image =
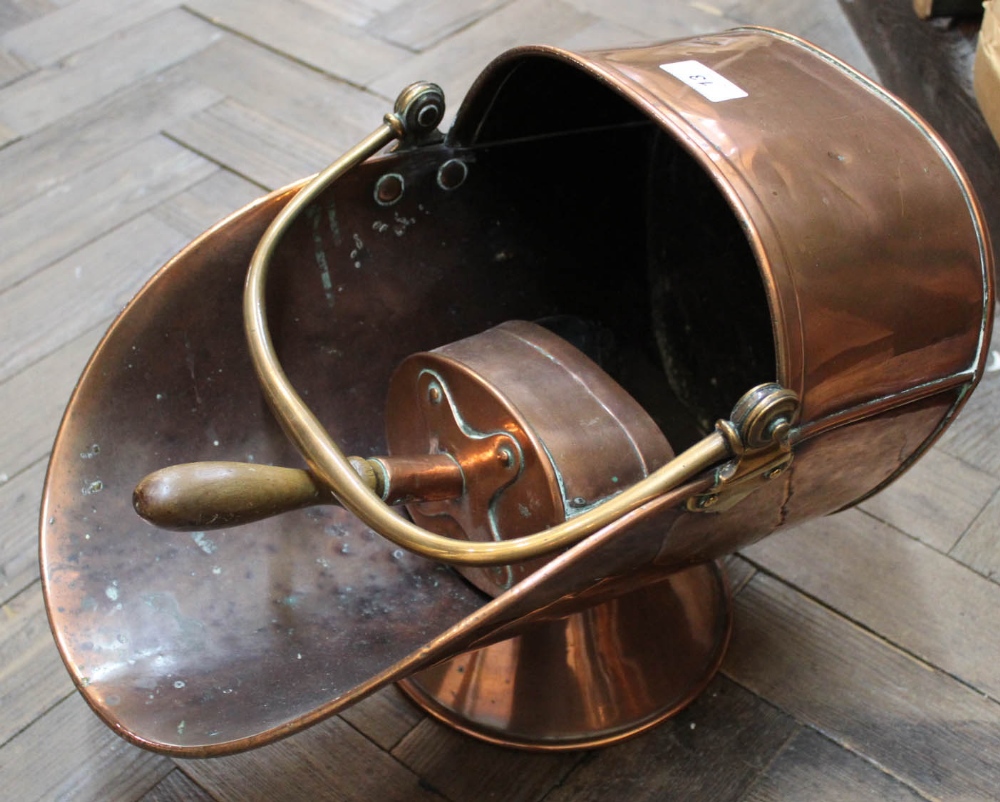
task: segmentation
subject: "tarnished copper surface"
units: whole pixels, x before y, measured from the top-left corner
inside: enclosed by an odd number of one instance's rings
[[[907,108],[828,56],[784,34],[748,29],[645,48],[581,55],[548,48],[523,48],[500,57],[470,92],[447,141],[371,160],[342,178],[294,224],[276,251],[269,320],[288,376],[346,451],[366,457],[386,453],[381,413],[392,373],[406,357],[460,341],[508,320],[575,319],[591,337],[563,331],[639,402],[678,451],[691,444],[751,386],[776,379],[802,398],[801,417],[790,435],[793,466],[725,512],[686,512],[683,502],[712,486],[711,476],[647,504],[562,554],[491,601],[453,571],[396,549],[337,507],[294,512],[234,531],[179,534],[149,527],[131,512],[130,492],[141,477],[167,464],[219,459],[291,466],[300,464],[258,394],[241,332],[240,288],[256,241],[289,194],[281,192],[243,211],[199,240],[163,269],[118,318],[80,380],[53,449],[42,510],[41,557],[47,607],[60,651],[83,696],[112,727],[134,742],[174,755],[203,756],[250,748],[300,730],[387,683],[543,624],[564,638],[573,616],[597,606],[591,642],[600,643],[611,610],[638,604],[673,572],[716,558],[780,528],[854,503],[898,476],[939,435],[977,382],[985,361],[993,301],[988,240],[975,199],[946,148]],[[713,103],[658,65],[697,59],[745,91],[746,96]],[[401,196],[389,210],[377,201],[386,175],[402,176]],[[464,181],[442,187],[439,171],[464,166]],[[447,663],[434,681],[446,696],[454,678]],[[481,736],[506,741],[492,723]]]

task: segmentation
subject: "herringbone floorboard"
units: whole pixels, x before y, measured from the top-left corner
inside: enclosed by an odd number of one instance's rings
[[[535,41],[580,48],[648,42],[756,23],[786,29],[817,42],[871,75],[875,72],[834,0],[272,0],[0,0],[0,410],[0,712],[0,799],[241,800],[245,799],[502,800],[985,800],[1000,797],[1000,517],[997,408],[1000,371],[989,372],[960,426],[896,486],[853,511],[768,539],[731,561],[738,612],[736,635],[722,674],[692,707],[644,737],[593,754],[525,755],[474,742],[433,723],[390,689],[298,736],[251,753],[218,760],[174,762],[130,746],[102,725],[75,692],[48,632],[37,573],[37,512],[48,450],[76,377],[112,317],[155,269],[207,226],[266,191],[318,170],[378,123],[399,88],[420,77],[443,84],[454,108],[484,64],[510,46]]]

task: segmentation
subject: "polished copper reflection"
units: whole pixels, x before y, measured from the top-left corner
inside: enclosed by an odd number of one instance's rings
[[[172,464],[213,460],[304,467],[261,398],[242,334],[241,293],[247,265],[261,235],[297,186],[262,199],[205,234],[161,270],[117,319],[81,377],[54,445],[42,508],[41,559],[46,603],[60,652],[83,697],[110,726],[135,743],[169,754],[206,757],[250,748],[299,731],[388,683],[405,679],[433,713],[485,739],[540,749],[603,742],[634,734],[697,691],[714,670],[725,639],[725,594],[711,561],[780,528],[848,506],[883,487],[922,454],[955,416],[982,374],[992,319],[991,254],[977,202],[947,148],[910,109],[824,52],[777,31],[743,29],[643,48],[576,54],[544,46],[514,50],[494,61],[471,90],[447,139],[373,158],[340,178],[295,220],[275,251],[269,322],[284,369],[341,447],[366,459],[388,453],[382,413],[394,371],[415,353],[441,353],[508,320],[539,321],[584,352],[637,402],[678,453],[701,439],[748,388],[775,380],[801,398],[799,417],[787,434],[792,462],[727,510],[688,509],[687,500],[712,494],[718,478],[709,474],[644,505],[573,546],[491,600],[451,569],[397,549],[339,507],[312,507],[231,529],[180,534],[146,525],[131,509],[131,489],[148,473]],[[669,625],[680,658],[702,667],[668,677],[670,647],[626,682],[625,659],[645,636],[632,620],[649,600],[678,591],[694,575],[708,588]],[[531,718],[523,683],[502,702],[503,714],[482,707],[499,662],[576,684],[581,693],[549,730]],[[742,89],[743,97],[713,101],[660,66],[696,60]],[[532,397],[534,385],[514,375],[489,379],[498,390]],[[571,665],[534,659],[571,640],[580,648]],[[402,193],[389,210],[378,202],[387,175],[401,177]],[[629,638],[620,660],[608,644],[618,627]],[[602,719],[601,699],[631,713]],[[569,468],[590,467],[569,442]],[[458,676],[462,665],[479,671],[478,685]],[[465,180],[442,185],[444,167]],[[538,391],[539,409],[561,409]]]
[[[401,681],[400,687],[434,716],[456,728],[492,742],[539,750],[579,749],[604,745],[652,727],[690,702],[713,676],[725,652],[731,624],[728,593],[721,567],[705,563],[664,577],[657,582],[575,612],[527,626],[517,636],[465,653]]]

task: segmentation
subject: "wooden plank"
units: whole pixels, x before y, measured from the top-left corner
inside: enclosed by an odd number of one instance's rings
[[[508,0],[474,0],[461,4],[448,0],[417,0],[396,7],[380,15],[365,27],[374,35],[412,50],[421,51],[433,46],[454,33],[463,29],[501,8]]]
[[[409,56],[407,51],[350,26],[314,6],[294,0],[272,0],[265,4],[248,4],[239,0],[193,0],[187,7],[219,25],[330,74],[347,80],[356,85],[365,85],[377,75],[399,64]]]
[[[228,169],[264,187],[274,189],[317,172],[338,157],[342,152],[327,144],[313,139],[252,110],[233,100],[228,100],[168,127],[168,135],[185,146],[223,165]]]
[[[66,404],[77,379],[104,331],[104,325],[99,325],[64,347],[0,385],[0,406],[9,420],[16,421],[18,425],[0,427],[0,472],[14,476],[49,452]]]
[[[945,432],[936,448],[992,476],[1000,476],[1000,418],[994,413],[1000,404],[1000,329],[994,319],[994,331],[990,347],[990,357],[982,379],[957,418]]]
[[[0,708],[5,712],[0,718],[0,744],[4,744],[31,724],[42,711],[48,710],[74,691],[74,686],[57,651],[45,613],[40,584],[36,583],[0,607]]]
[[[566,0],[574,7],[589,14],[611,20],[619,24],[645,32],[647,43],[668,39],[705,33],[712,33],[734,27],[738,24],[727,10],[711,5],[707,8],[688,2],[663,3],[656,0],[634,0],[628,3],[623,3],[612,0]]]
[[[7,474],[0,474],[0,519],[3,523],[0,529],[0,603],[5,603],[37,580],[39,575],[38,558],[38,513],[46,466],[45,460],[41,460],[15,476],[6,478]],[[4,625],[0,622],[0,638],[4,637]]]
[[[743,24],[763,25],[781,29],[802,37],[831,52],[868,76],[878,80],[877,70],[855,31],[845,18],[838,5],[838,0],[719,0],[727,16]]]
[[[1000,486],[1000,479],[970,466],[939,449],[932,449],[887,489],[859,505],[860,509],[941,551],[948,553]]]
[[[472,82],[492,59],[507,49],[520,44],[554,41],[571,36],[595,22],[595,17],[581,12],[562,0],[516,0],[494,14],[452,36],[442,43],[388,71],[371,83],[371,88],[388,97],[395,97],[400,90],[418,77],[440,84],[444,90],[449,109],[443,128],[447,128]]]
[[[726,557],[723,561],[730,587],[730,591],[733,596],[739,593],[742,589],[752,578],[756,572],[756,568],[750,563],[739,555],[734,554]]]
[[[798,728],[794,721],[767,703],[723,678],[717,678],[703,695],[679,715],[639,738],[595,753],[582,763],[561,785],[545,798],[546,802],[586,802],[602,800],[626,800],[637,802],[671,799],[711,800],[717,802],[741,799],[746,791]]]
[[[57,8],[58,4],[49,0],[8,0],[0,4],[0,32],[14,29],[29,22],[38,17],[51,12]]]
[[[0,88],[29,73],[34,69],[32,66],[0,46]]]
[[[864,800],[879,800],[883,802],[920,802],[925,798],[855,754],[836,745],[815,731],[803,730],[786,747],[745,798],[749,802],[788,802],[792,800],[821,800],[825,802],[860,802]]]
[[[108,97],[130,85],[181,61],[217,40],[222,34],[207,23],[179,9],[161,14],[123,33],[101,41],[76,54],[70,64],[58,64],[38,71],[19,81],[0,90],[0,123],[21,135],[32,133],[92,103]]]
[[[98,719],[78,694],[73,693],[2,748],[4,796],[22,802],[37,800],[71,799],[75,802],[105,802],[112,800],[124,802],[140,798],[172,770],[173,765],[169,759],[134,747],[122,740]]]
[[[201,157],[162,137],[154,137],[75,177],[70,181],[21,205],[0,219],[0,291],[5,290],[106,232],[141,214],[165,199],[206,177],[216,168]]]
[[[339,718],[334,717],[295,736],[248,753],[208,760],[177,762],[181,770],[217,800],[285,802],[336,800],[340,802],[396,802],[440,802],[440,797],[426,789],[419,779]]]
[[[966,533],[951,552],[951,556],[986,577],[1000,583],[1000,494],[988,503]]]
[[[576,52],[594,49],[598,49],[644,45],[650,42],[649,34],[604,18],[598,18],[592,23],[570,35],[560,39],[559,45],[569,50]]]
[[[580,753],[529,753],[498,747],[466,736],[431,719],[425,719],[393,750],[392,755],[420,776],[422,781],[449,800],[501,799],[507,802],[526,802],[540,799],[566,776],[581,758]]]
[[[342,712],[341,717],[384,750],[389,751],[394,748],[407,733],[423,719],[423,713],[413,704],[394,686],[390,686],[367,698]]]
[[[189,239],[193,239],[220,220],[264,194],[265,189],[221,168],[204,180],[167,200],[152,210],[154,216]]]
[[[148,792],[141,797],[141,802],[213,802],[213,797],[201,788],[178,769],[174,769],[170,773]]]
[[[18,136],[14,131],[0,124],[0,148],[1,148],[8,144],[17,140]]]
[[[78,0],[73,3],[20,26],[0,37],[0,46],[38,66],[49,65],[114,34],[128,28],[179,4],[179,0],[117,0],[113,4],[103,0]]]
[[[387,11],[403,4],[403,0],[302,0],[305,4],[311,6],[356,28],[363,28],[375,18],[382,11]]]
[[[852,510],[775,534],[742,552],[753,562],[909,652],[996,698],[1000,698],[1000,640],[994,634],[1000,630],[1000,588],[944,555],[876,521],[856,510]]]
[[[1000,232],[1000,172],[995,168],[1000,161],[1000,149],[986,125],[972,91],[971,78],[976,39],[976,30],[967,26],[941,26],[924,24],[913,14],[912,0],[840,0],[840,7],[856,32],[886,87],[907,102],[934,127],[954,152],[968,176],[982,206],[988,229]],[[992,448],[994,455],[1000,453],[996,439],[990,446],[982,445],[981,449]],[[950,454],[965,458],[948,448]],[[984,467],[983,463],[975,461],[976,467]],[[989,461],[995,465],[1000,456]]]
[[[4,188],[0,188],[0,215],[5,214],[34,197],[72,181],[74,176],[107,160],[157,133],[172,121],[199,111],[223,99],[219,92],[174,73],[152,77],[106,99],[91,105],[0,151],[0,172],[6,179]]]
[[[223,40],[174,68],[190,78],[201,82],[252,109],[316,139],[344,151],[376,127],[390,108],[392,101],[348,85],[242,39],[227,35]]]
[[[932,799],[991,799],[1000,785],[1000,706],[945,674],[919,662],[772,578],[759,573],[736,599],[737,617],[734,637],[723,670],[730,678],[875,764]]]
[[[119,312],[155,271],[187,243],[188,238],[150,215],[145,213],[34,275],[0,295],[0,318],[19,316],[31,325],[0,328],[0,382],[100,324],[105,325]]]

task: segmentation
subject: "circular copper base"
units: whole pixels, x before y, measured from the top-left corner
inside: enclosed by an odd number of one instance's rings
[[[610,744],[638,734],[680,711],[704,689],[719,667],[728,644],[731,627],[731,600],[724,572],[718,564],[704,564],[672,574],[662,580],[565,617],[532,625],[522,635],[458,656],[399,682],[400,688],[430,715],[469,735],[495,744],[538,751],[580,749]]]

